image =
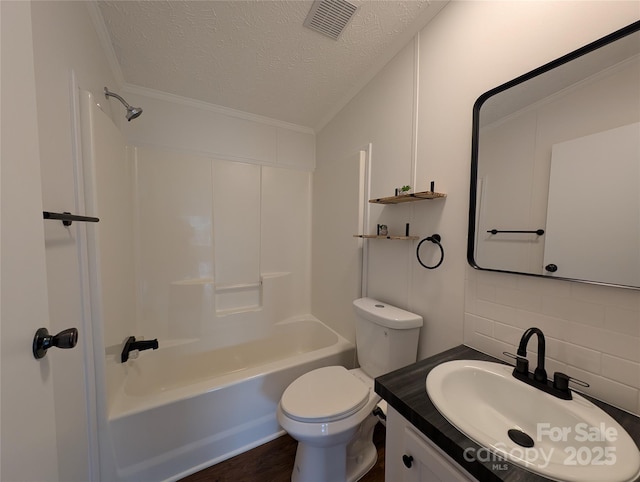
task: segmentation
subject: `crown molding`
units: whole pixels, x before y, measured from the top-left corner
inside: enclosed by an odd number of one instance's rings
[[[132,84],[124,83],[121,89],[124,92],[148,97],[172,103],[212,112],[228,116],[260,123],[295,131],[315,135],[315,131],[311,127],[303,126],[260,115],[234,109],[215,104],[210,103],[157,90]]]

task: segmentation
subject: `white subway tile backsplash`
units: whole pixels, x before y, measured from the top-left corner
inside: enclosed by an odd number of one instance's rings
[[[527,328],[535,326],[543,331],[547,339],[546,367],[550,378],[555,371],[561,371],[591,384],[586,393],[640,416],[640,292],[609,287],[498,273],[476,272],[473,288],[466,293],[465,306],[464,340],[467,345],[506,361],[502,351],[514,352],[522,335]],[[536,363],[537,342],[533,337],[528,347],[529,363]]]
[[[630,336],[621,334],[605,329],[576,323],[568,322],[566,331],[562,339],[571,341],[571,343],[600,351],[633,361],[640,362],[640,338]]]
[[[519,276],[517,279],[516,285],[519,290],[530,293],[545,296],[552,296],[569,297],[571,292],[570,288],[571,284],[563,281],[550,279],[551,278],[543,278],[527,276]]]
[[[508,363],[512,364],[513,360],[502,353],[505,352],[512,352],[513,349],[511,345],[481,334],[475,333],[473,335],[467,344],[472,347],[480,351],[491,355]]]
[[[601,358],[602,354],[598,351],[586,348],[559,340],[551,338],[546,338],[547,356],[548,356],[573,367],[577,367],[595,374],[601,374]]]
[[[637,408],[639,389],[625,385],[605,377],[592,374],[591,373],[574,367],[570,369],[569,375],[580,380],[587,382],[590,386],[587,388],[573,386],[571,387],[599,399],[603,400],[627,411],[634,413]]]
[[[576,345],[595,348],[598,347],[601,351],[602,349],[601,341],[602,333],[599,328],[568,321],[564,326],[561,334],[558,338],[566,341],[569,340]]]
[[[541,314],[541,313],[523,310],[519,310],[514,325],[520,327],[524,330],[530,327],[537,327],[542,330],[545,335],[560,339],[565,332],[566,334],[566,326],[568,322],[564,320],[554,317]]]
[[[613,331],[637,337],[640,337],[640,312],[637,310],[626,309],[613,306],[605,306],[605,321],[604,326]]]
[[[604,306],[577,299],[562,297],[548,296],[543,298],[542,305],[542,313],[559,318],[595,326],[600,326],[604,324],[605,312]]]
[[[571,296],[576,299],[604,305],[613,306],[630,310],[638,311],[640,300],[640,291],[580,283],[570,283],[571,289]]]
[[[547,358],[545,366],[549,379],[552,379],[554,372],[561,372],[571,376],[573,375],[572,368],[561,362],[552,358]]]
[[[619,382],[634,387],[640,387],[640,363],[633,362],[606,354],[602,354],[602,375]]]
[[[494,325],[494,336],[495,338],[508,344],[513,347],[517,347],[522,336],[523,331],[519,328],[515,328],[509,325],[496,322]],[[532,339],[529,346],[534,347],[534,340]]]
[[[481,317],[475,316],[469,316],[472,323],[474,332],[485,335],[490,337],[494,335],[493,331],[493,327],[494,323],[490,320]]]
[[[495,272],[487,271],[477,271],[477,281],[489,284],[496,286],[507,287],[512,287],[516,286],[516,282],[515,278],[511,275],[504,273]]]
[[[541,311],[542,303],[542,297],[537,294],[519,290],[512,287],[497,287],[495,293],[495,302],[501,304],[531,311]]]
[[[481,300],[477,300],[476,305],[477,315],[487,318],[508,323],[512,321],[517,315],[517,309],[499,304]]]
[[[463,341],[465,345],[473,346],[473,340],[475,335],[475,331],[473,327],[473,318],[476,316],[467,311],[463,314]]]
[[[465,293],[471,293],[471,296],[465,296],[465,312],[475,312],[475,303],[477,298],[476,294],[476,283],[475,278],[472,279],[467,277],[465,279]]]
[[[609,354],[635,362],[640,363],[640,338],[625,335],[611,332],[607,332],[604,330],[599,330],[601,339],[602,352]]]
[[[495,302],[496,298],[496,289],[495,285],[480,282],[476,282],[476,295],[478,299]]]

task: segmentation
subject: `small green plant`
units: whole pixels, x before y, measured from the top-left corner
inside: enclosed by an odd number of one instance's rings
[[[404,192],[406,192],[410,190],[411,188],[411,186],[407,185],[405,185],[401,187],[401,191]]]

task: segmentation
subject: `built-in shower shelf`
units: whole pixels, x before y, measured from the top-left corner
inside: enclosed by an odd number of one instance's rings
[[[429,191],[421,191],[423,192],[412,193],[403,195],[380,198],[370,199],[368,203],[389,204],[396,204],[419,201],[431,199],[441,199],[446,197],[446,194],[437,192]]]
[[[420,239],[419,236],[412,236],[390,235],[365,235],[359,234],[361,235],[353,235],[353,237],[363,238],[368,239],[379,239],[400,240],[416,240]]]

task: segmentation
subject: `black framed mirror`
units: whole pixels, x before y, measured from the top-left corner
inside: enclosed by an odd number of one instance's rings
[[[473,107],[472,154],[467,256],[469,264],[477,269],[640,289],[640,20],[487,92],[478,98]]]

